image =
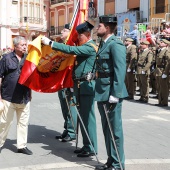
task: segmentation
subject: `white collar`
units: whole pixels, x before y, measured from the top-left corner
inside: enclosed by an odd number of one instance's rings
[[[104,40],[105,44],[107,41],[107,40],[114,34],[112,34]]]

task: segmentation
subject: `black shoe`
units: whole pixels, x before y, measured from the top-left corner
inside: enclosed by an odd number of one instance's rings
[[[82,148],[81,149],[77,149],[73,152],[77,154],[78,154],[84,151],[84,149]]]
[[[141,99],[141,103],[148,103],[148,100],[147,99],[143,99],[142,101]]]
[[[94,156],[96,154],[85,151],[83,151],[76,156],[78,157],[87,157]]]
[[[97,170],[114,170],[114,168],[111,164],[105,163],[105,164],[101,166],[98,166],[94,169]]]
[[[25,148],[19,149],[18,148],[18,153],[24,153],[22,154],[32,155],[33,154],[31,150],[29,150],[26,146]]]
[[[167,104],[155,104],[155,106],[162,107],[167,107],[169,105]]]
[[[62,142],[68,142],[76,139],[77,138],[72,138],[68,135],[64,138],[62,138]]]
[[[66,137],[68,133],[67,129],[66,131],[65,129],[61,135],[56,135],[56,137],[54,138],[58,139],[62,139]]]
[[[134,97],[126,97],[125,100],[134,100]]]
[[[158,92],[151,90],[153,91],[149,92],[151,94],[156,94]]]
[[[62,135],[57,135],[56,134],[55,139],[62,139]]]

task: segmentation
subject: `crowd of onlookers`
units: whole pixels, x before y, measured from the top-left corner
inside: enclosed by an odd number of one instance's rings
[[[5,54],[9,53],[13,51],[13,48],[9,47],[1,49],[0,50],[0,58],[1,60],[1,56]]]

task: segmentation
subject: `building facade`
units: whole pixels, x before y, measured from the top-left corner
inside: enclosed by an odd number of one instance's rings
[[[47,20],[48,15],[46,13],[47,8],[49,8],[49,1],[45,0],[9,0],[3,1],[5,0],[0,0],[0,49],[6,48],[9,47],[13,47],[12,38],[13,38],[18,35],[24,36],[27,40],[28,42],[33,40],[36,37],[41,34],[46,35],[48,29]]]

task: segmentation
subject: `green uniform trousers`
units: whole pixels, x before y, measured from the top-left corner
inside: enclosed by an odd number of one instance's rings
[[[96,120],[94,108],[94,96],[86,95],[80,95],[80,115],[83,121],[84,125],[86,129],[92,144],[96,153],[98,152],[97,147],[97,135]],[[80,127],[83,139],[83,149],[88,152],[94,152],[91,146],[86,134],[82,125],[80,121]]]
[[[76,128],[77,114],[75,107],[76,106],[71,106],[72,104],[71,97],[73,96],[73,92],[70,92],[70,90],[65,89],[61,89],[63,90],[58,91],[58,95],[60,102],[63,116],[64,120],[64,125],[65,131],[62,133],[67,133],[71,138],[75,138],[76,136],[75,132]],[[72,121],[71,119],[69,111],[66,100],[65,91],[67,94],[67,100],[70,107],[70,111],[72,116]],[[73,124],[74,122],[74,126],[73,128]]]
[[[115,140],[122,166],[124,169],[125,158],[124,153],[124,149],[123,145],[124,141],[123,135],[122,120],[121,115],[122,105],[123,99],[119,99],[119,101],[118,103],[114,103],[112,104],[112,108],[108,114],[111,126]],[[112,164],[115,168],[120,168],[119,162],[117,156],[112,140],[111,135],[106,117],[103,105],[103,102],[97,102],[98,107],[101,117],[102,126],[103,130],[104,137],[105,139],[106,147],[108,158],[107,162]],[[106,102],[106,106],[108,111],[111,105],[109,102]]]

